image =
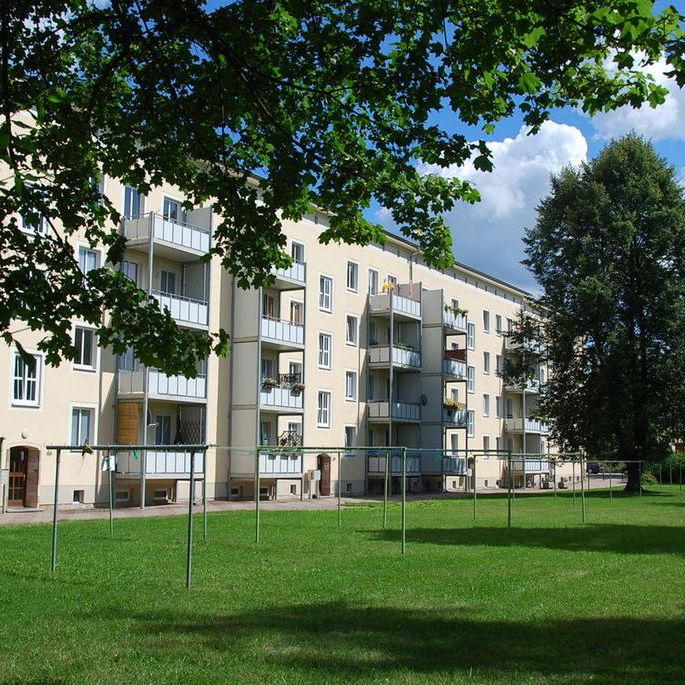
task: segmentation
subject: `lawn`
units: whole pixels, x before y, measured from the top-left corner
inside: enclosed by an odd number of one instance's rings
[[[515,498],[512,531],[506,529],[506,498],[480,497],[476,522],[470,500],[410,501],[408,511],[407,554],[400,555],[400,507],[391,505],[388,531],[381,530],[382,508],[376,505],[343,509],[340,529],[335,511],[262,512],[261,543],[254,544],[254,517],[248,511],[209,515],[208,540],[202,541],[201,517],[196,517],[193,588],[185,590],[185,518],[117,519],[113,541],[106,521],[60,523],[60,554],[57,574],[50,574],[50,526],[0,527],[0,683],[544,683],[685,683],[685,495],[674,485],[638,498],[595,493],[587,499],[587,523],[582,525],[579,496],[574,507],[570,493]]]

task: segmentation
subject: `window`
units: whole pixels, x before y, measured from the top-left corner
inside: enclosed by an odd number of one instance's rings
[[[323,311],[332,311],[332,292],[333,282],[330,277],[320,276],[319,291],[319,309]]]
[[[498,418],[502,418],[502,397],[500,396],[496,396],[496,417]]]
[[[260,421],[260,445],[272,445],[272,425],[270,421]]]
[[[171,416],[167,415],[157,415],[155,419],[156,426],[155,429],[155,445],[168,445],[172,444],[171,435]]]
[[[357,443],[357,430],[356,426],[345,426],[345,435],[344,439],[345,441],[344,446],[347,448],[356,447]]]
[[[459,437],[458,433],[454,432],[453,431],[450,435],[450,447],[453,452],[457,452],[459,448],[458,446],[459,444]]]
[[[83,247],[79,247],[79,267],[84,275],[90,271],[99,267],[99,253],[100,252]]]
[[[356,316],[347,315],[346,320],[346,342],[347,344],[356,346],[358,343],[358,320]]]
[[[353,371],[346,371],[345,376],[345,399],[351,401],[356,401],[357,397],[357,373]]]
[[[300,362],[291,361],[289,364],[289,375],[297,379],[297,383],[302,381],[302,363]]]
[[[456,310],[459,309],[459,300],[455,298],[452,298],[451,301],[451,307]]]
[[[138,190],[126,185],[124,193],[124,217],[129,219],[138,217],[142,212],[142,205],[141,196]]]
[[[502,335],[502,316],[500,315],[496,315],[495,320],[495,326],[496,334],[498,335]]]
[[[330,427],[330,417],[331,393],[326,391],[318,391],[317,412],[317,427]]]
[[[501,373],[503,369],[502,364],[502,356],[500,355],[496,355],[496,372]]]
[[[291,255],[294,262],[299,263],[304,263],[305,248],[303,244],[297,242],[293,242],[291,246]]]
[[[502,438],[500,437],[496,437],[496,448],[497,452],[500,452],[501,451],[502,443]]]
[[[72,409],[71,432],[71,445],[82,445],[93,442],[93,415],[94,413],[92,409],[80,408],[76,407]]]
[[[490,450],[490,437],[488,436],[483,436],[483,450],[486,452]]]
[[[84,502],[84,490],[75,490],[73,491],[72,502],[75,504],[83,504]]]
[[[347,261],[347,289],[354,292],[358,292],[358,266],[355,262]]]
[[[20,225],[21,229],[27,232],[37,234],[47,234],[49,225],[46,219],[42,217],[29,218],[27,215],[20,215]]]
[[[176,294],[176,276],[175,272],[164,270],[162,268],[160,276],[160,289],[162,293],[169,294]]]
[[[298,301],[290,301],[290,323],[299,325],[303,323],[303,303]]]
[[[136,285],[138,285],[138,264],[132,261],[124,260],[122,264],[122,271],[125,277],[132,281]]]
[[[74,346],[76,351],[76,355],[74,361],[74,366],[82,368],[95,369],[96,352],[95,354],[95,335],[92,329],[80,327],[76,327],[74,334]]]
[[[378,271],[373,269],[369,269],[368,274],[368,290],[369,294],[377,294],[379,289],[379,276]]]
[[[514,418],[513,409],[513,400],[509,398],[506,401],[506,418]]]
[[[163,215],[166,219],[177,220],[181,220],[182,216],[181,203],[178,201],[171,198],[165,197],[163,201]]]
[[[128,502],[130,498],[130,490],[116,490],[115,497],[116,502]]]
[[[295,484],[291,484],[290,487],[290,494],[292,495],[296,495],[297,493],[297,487]]]
[[[386,283],[392,288],[395,288],[397,284],[397,277],[394,276],[390,274],[388,274],[386,279]]]
[[[490,332],[490,312],[487,310],[483,310],[483,330],[486,334]]]
[[[331,369],[331,335],[323,333],[319,333],[318,362],[319,368],[327,369]]]
[[[269,378],[274,378],[274,360],[270,358],[261,358],[261,375],[262,379]]]
[[[34,364],[32,369],[17,351],[14,355],[13,374],[13,387],[12,404],[16,405],[35,406],[39,406],[40,398],[39,388],[41,367],[41,357],[33,355]]]
[[[489,374],[490,372],[490,353],[488,352],[483,352],[483,373],[485,374]]]
[[[475,324],[471,323],[467,323],[467,347],[470,351],[475,349]]]
[[[471,366],[467,366],[467,390],[470,394],[475,392],[475,367]]]
[[[510,334],[513,330],[514,326],[514,321],[511,319],[507,318],[507,330]]]
[[[475,431],[475,418],[473,410],[467,410],[467,433],[469,437],[474,437]]]
[[[545,384],[545,371],[544,367],[540,366],[539,369],[538,377],[541,384]]]
[[[273,319],[278,318],[278,314],[277,309],[276,300],[274,296],[263,292],[262,299],[262,317]]]
[[[483,416],[488,417],[490,413],[490,395],[488,394],[483,394]]]

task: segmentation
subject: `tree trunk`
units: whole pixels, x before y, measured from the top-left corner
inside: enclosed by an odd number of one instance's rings
[[[627,469],[628,479],[625,488],[625,492],[634,493],[639,493],[641,488],[640,475],[641,477],[641,464],[638,462],[632,461],[626,464]]]

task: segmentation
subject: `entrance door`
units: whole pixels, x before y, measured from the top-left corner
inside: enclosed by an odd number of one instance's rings
[[[331,492],[331,458],[329,455],[321,454],[318,457],[318,468],[321,472],[321,477],[319,485],[319,494],[322,496],[330,496]]]
[[[26,498],[26,483],[28,460],[28,450],[24,448],[11,448],[10,453],[9,480],[8,497],[8,506],[13,507],[24,507]]]

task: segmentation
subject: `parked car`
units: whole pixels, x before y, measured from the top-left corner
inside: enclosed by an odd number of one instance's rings
[[[589,474],[597,474],[603,470],[599,462],[588,462],[586,468],[586,472]]]

